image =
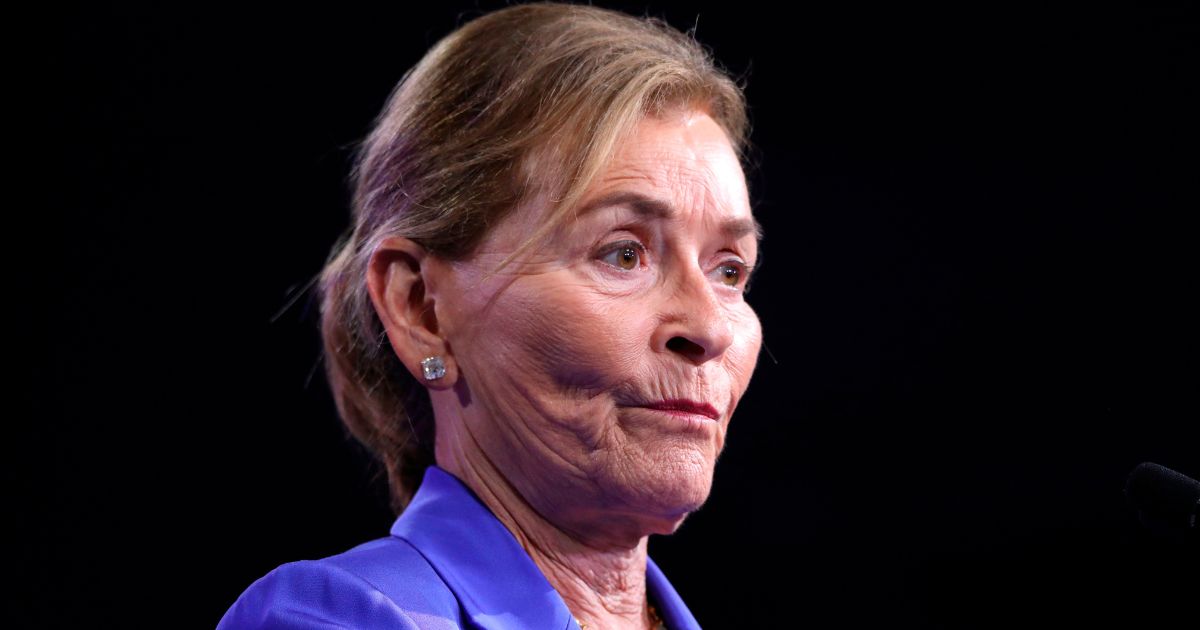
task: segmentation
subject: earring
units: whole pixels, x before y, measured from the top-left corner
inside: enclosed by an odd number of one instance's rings
[[[439,379],[445,376],[446,370],[443,360],[440,356],[431,356],[421,360],[421,364],[424,378],[430,381]]]

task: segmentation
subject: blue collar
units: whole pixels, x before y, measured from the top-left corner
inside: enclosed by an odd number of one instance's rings
[[[453,592],[468,617],[480,627],[492,630],[519,628],[579,629],[565,603],[513,535],[463,483],[443,469],[430,465],[414,498],[392,527],[391,534],[409,542],[426,558]],[[655,563],[647,558],[647,587],[649,595],[670,630],[699,630],[699,625]]]

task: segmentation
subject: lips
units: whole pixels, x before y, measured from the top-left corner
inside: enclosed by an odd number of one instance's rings
[[[681,399],[671,399],[638,405],[645,408],[657,410],[661,411],[701,415],[713,420],[719,419],[720,415],[717,409],[708,403]]]

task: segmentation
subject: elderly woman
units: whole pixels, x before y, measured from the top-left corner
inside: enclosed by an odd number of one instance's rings
[[[658,22],[586,6],[539,4],[506,8],[471,21],[436,44],[397,86],[356,158],[353,233],[337,246],[320,279],[327,372],[345,425],[385,463],[399,516],[388,536],[329,558],[285,564],[253,584],[224,616],[220,627],[493,628],[696,628],[697,622],[647,553],[648,535],[671,533],[706,500],[729,422],[754,370],[761,340],[760,321],[742,297],[757,257],[758,234],[739,157],[747,130],[743,96],[694,40]]]

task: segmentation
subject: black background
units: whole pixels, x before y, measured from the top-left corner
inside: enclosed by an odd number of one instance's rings
[[[709,503],[671,537],[652,540],[651,551],[705,627],[972,627],[1096,622],[1152,627],[1194,609],[1200,582],[1187,566],[1196,556],[1144,533],[1121,493],[1126,473],[1145,459],[1200,477],[1196,352],[1197,37],[1196,13],[1177,9],[970,9],[772,8],[744,2],[713,5],[599,3],[691,28],[733,74],[746,77],[757,154],[749,177],[757,215],[765,227],[764,263],[748,298],[761,315],[768,349],[735,419]],[[13,311],[29,317],[10,332],[31,355],[16,362],[33,384],[19,387],[10,452],[17,495],[12,552],[29,593],[18,596],[17,613],[37,625],[212,627],[244,587],[283,561],[326,556],[385,533],[392,519],[373,469],[340,428],[320,367],[315,308],[306,289],[347,221],[349,156],[397,80],[438,38],[497,2],[425,8],[342,5],[272,10],[106,9],[49,12],[35,22],[36,44],[17,59],[36,82],[13,99],[31,106],[35,148],[21,158],[38,176],[11,182],[33,198],[10,206]]]

